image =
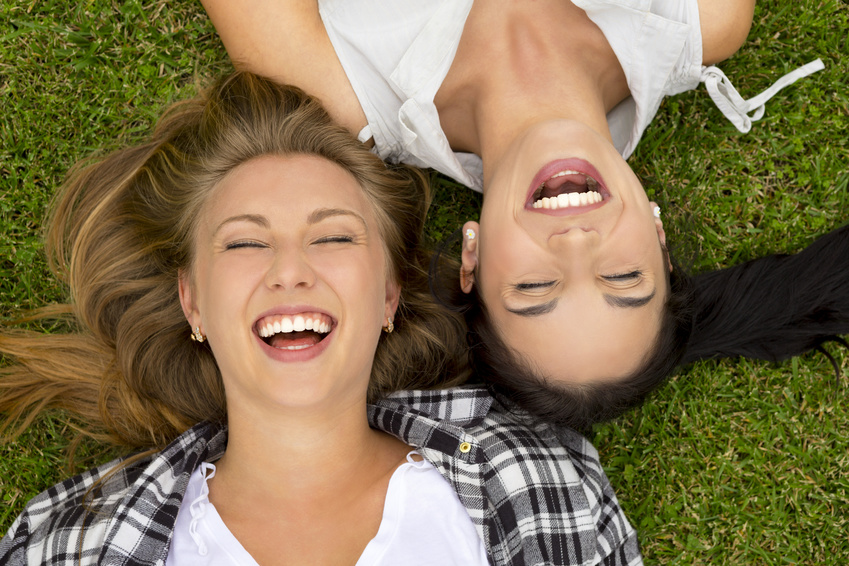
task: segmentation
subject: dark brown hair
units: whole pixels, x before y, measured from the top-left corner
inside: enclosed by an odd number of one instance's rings
[[[609,420],[638,405],[681,365],[706,358],[743,356],[776,361],[804,353],[830,340],[842,341],[837,335],[849,333],[849,227],[843,227],[822,237],[800,253],[791,255],[777,254],[756,259],[737,266],[689,277],[676,263],[669,280],[669,291],[655,346],[637,371],[620,379],[580,385],[563,384],[537,373],[532,363],[516,354],[503,340],[488,316],[486,307],[475,286],[470,294],[461,293],[458,282],[459,262],[445,258],[445,244],[431,263],[431,287],[440,302],[464,316],[467,322],[471,364],[476,376],[488,384],[495,394],[507,397],[534,417],[587,432],[594,423]]]

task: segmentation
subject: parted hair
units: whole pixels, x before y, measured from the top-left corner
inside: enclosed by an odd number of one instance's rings
[[[62,318],[70,322],[71,332],[48,334],[8,327],[0,335],[0,353],[10,361],[0,371],[0,411],[6,414],[1,430],[19,432],[43,410],[57,408],[73,414],[82,433],[129,448],[159,448],[200,420],[226,421],[226,405],[221,377],[209,346],[189,341],[190,331],[178,298],[178,275],[191,268],[197,217],[210,192],[225,175],[239,165],[262,155],[314,154],[338,164],[356,179],[373,207],[385,247],[389,270],[402,288],[393,334],[383,334],[377,348],[369,392],[370,401],[394,390],[450,386],[464,379],[463,318],[436,305],[428,291],[427,268],[429,257],[422,247],[424,219],[431,198],[427,181],[417,170],[401,166],[389,168],[342,127],[334,123],[319,102],[295,87],[283,86],[244,71],[222,78],[197,98],[174,104],[165,111],[148,140],[75,166],[55,198],[47,225],[46,248],[51,269],[70,291],[67,304],[44,307],[24,320]]]

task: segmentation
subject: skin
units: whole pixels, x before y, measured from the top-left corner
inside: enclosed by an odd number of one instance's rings
[[[662,226],[653,218],[647,197],[613,147],[605,115],[630,94],[622,67],[603,34],[578,6],[559,0],[527,2],[493,1],[473,3],[453,62],[434,99],[442,126],[453,150],[477,153],[483,160],[484,202],[479,223],[470,224],[478,236],[474,249],[465,248],[461,280],[467,290],[477,272],[482,295],[506,343],[551,381],[576,384],[620,379],[638,367],[658,334],[661,303],[666,295]],[[240,3],[203,0],[234,62],[251,70],[301,86],[324,101],[334,117],[356,134],[367,122],[324,29],[314,2],[252,0]],[[604,206],[605,213],[587,214],[584,220],[540,221],[552,233],[570,230],[571,234],[543,245],[544,237],[532,231],[517,206],[527,198],[528,184],[547,161],[580,157],[594,166],[607,181],[621,214],[611,219],[615,207]],[[705,65],[716,63],[732,55],[744,42],[752,21],[754,1],[718,0],[698,3]],[[559,293],[558,309],[543,320],[516,322],[504,310],[504,296],[514,285],[544,281],[559,282],[546,291]],[[656,289],[650,308],[615,308],[604,298],[609,276],[641,271],[640,285]],[[643,291],[620,279],[612,291]],[[582,228],[595,237],[579,238],[576,228]]]
[[[230,531],[260,564],[353,564],[379,529],[389,479],[411,448],[393,437],[368,427],[365,408],[370,372],[381,329],[397,307],[400,289],[387,272],[382,240],[371,208],[355,179],[339,166],[316,156],[261,156],[234,169],[215,188],[199,217],[193,269],[180,278],[180,298],[188,322],[206,335],[222,374],[228,407],[229,443],[210,484],[210,498]],[[266,312],[323,311],[332,318],[334,327],[321,351],[304,359],[277,359],[256,333],[257,324]]]
[[[490,186],[490,200],[485,201],[480,220],[501,228],[484,232],[475,221],[464,225],[464,234],[474,230],[476,238],[464,237],[462,285],[466,293],[477,282],[491,318],[507,343],[543,375],[555,375],[561,380],[577,384],[611,379],[633,372],[643,358],[634,352],[648,352],[657,333],[667,290],[668,268],[660,246],[666,243],[661,221],[653,215],[654,203],[649,202],[637,178],[611,145],[593,130],[576,121],[550,121],[540,124],[519,140]],[[601,172],[611,195],[602,207],[579,214],[560,217],[526,207],[527,189],[538,168],[565,152],[592,162]]]

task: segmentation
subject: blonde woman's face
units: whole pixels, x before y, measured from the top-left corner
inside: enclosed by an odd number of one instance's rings
[[[207,337],[224,379],[229,415],[262,407],[298,407],[337,403],[364,403],[376,346],[387,317],[393,315],[398,299],[398,286],[388,280],[384,249],[372,209],[356,180],[340,166],[317,156],[264,156],[242,164],[227,175],[213,191],[200,216],[192,275],[181,280],[181,297],[189,323],[200,328]]]

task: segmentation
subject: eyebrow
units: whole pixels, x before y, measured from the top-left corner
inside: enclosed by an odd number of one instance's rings
[[[325,208],[313,211],[307,219],[307,223],[311,225],[316,224],[327,218],[335,216],[350,216],[359,220],[367,231],[368,227],[363,217],[353,211],[345,209],[333,208]],[[270,223],[266,217],[262,215],[252,214],[243,214],[229,217],[220,223],[213,233],[213,236],[227,224],[235,222],[247,222],[255,224],[266,229],[270,228]]]
[[[364,228],[368,231],[368,226],[364,218],[359,214],[349,209],[331,208],[316,209],[311,213],[307,219],[307,223],[311,225],[316,224],[330,217],[339,216],[350,216],[357,219],[362,223]]]
[[[648,304],[654,297],[656,293],[656,289],[653,289],[649,295],[642,297],[622,297],[608,294],[604,294],[604,297],[607,303],[611,306],[621,308],[639,308]]]
[[[240,215],[233,216],[226,219],[220,223],[213,233],[213,237],[227,224],[235,222],[247,222],[255,224],[268,229],[270,226],[268,219],[262,215],[250,214],[242,214]]]
[[[554,300],[538,305],[516,309],[511,308],[505,305],[507,311],[520,316],[529,317],[544,315],[552,311],[556,308],[559,299],[554,299]]]

